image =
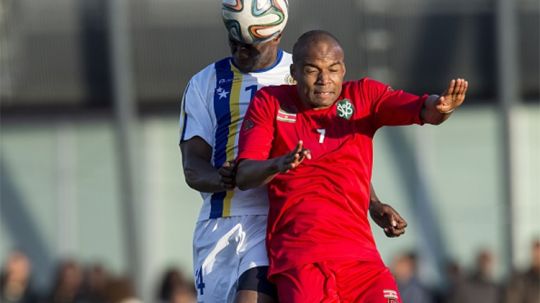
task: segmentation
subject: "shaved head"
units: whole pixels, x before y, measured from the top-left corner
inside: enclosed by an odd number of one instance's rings
[[[337,38],[329,32],[322,30],[313,30],[307,32],[300,36],[296,42],[293,47],[293,62],[298,62],[302,61],[307,54],[309,50],[319,45],[324,44],[330,47],[336,47],[342,50],[341,44]]]
[[[325,31],[319,30],[313,30],[305,33],[298,39],[293,48],[293,62],[291,66],[291,74],[296,81],[298,94],[305,105],[317,109],[330,107],[337,99],[340,95],[342,87],[343,80],[346,70],[344,62],[344,52],[338,40],[331,34]]]

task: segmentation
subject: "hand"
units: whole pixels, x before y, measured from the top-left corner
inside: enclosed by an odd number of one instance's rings
[[[370,204],[369,210],[371,217],[375,223],[381,227],[384,231],[387,237],[398,237],[405,233],[405,229],[407,226],[407,222],[401,217],[397,211],[387,204],[376,201],[372,201]]]
[[[305,159],[311,159],[311,155],[310,150],[303,147],[303,142],[304,141],[300,140],[295,148],[292,152],[281,157],[277,158],[277,168],[279,172],[283,173],[295,168]]]
[[[434,104],[439,113],[448,114],[455,110],[459,106],[463,103],[465,99],[465,95],[468,87],[468,82],[464,79],[452,79],[450,82],[448,87],[445,92],[444,91]]]
[[[233,190],[236,186],[236,179],[235,181],[236,173],[236,162],[232,161],[226,161],[221,168],[217,169],[221,179],[220,182],[221,186],[226,190]]]

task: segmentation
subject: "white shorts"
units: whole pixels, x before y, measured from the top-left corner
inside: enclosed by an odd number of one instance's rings
[[[263,215],[247,215],[212,219],[197,222],[193,241],[194,279],[198,297],[198,302],[208,303],[219,302],[233,302],[239,277],[246,271],[254,267],[268,266],[268,261],[265,243],[267,216]]]

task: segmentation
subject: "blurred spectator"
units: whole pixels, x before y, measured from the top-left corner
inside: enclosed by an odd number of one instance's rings
[[[447,287],[440,295],[437,302],[450,303],[457,303],[462,301],[459,296],[463,288],[466,281],[465,277],[460,266],[457,262],[451,261],[446,264],[446,271]]]
[[[109,274],[107,270],[100,264],[94,264],[87,268],[84,279],[83,286],[83,298],[85,303],[105,303],[105,293],[107,285],[109,281]]]
[[[456,280],[453,286],[452,292],[447,301],[449,303],[474,303],[478,302],[489,303],[496,303],[500,302],[500,288],[494,281],[494,255],[488,250],[483,250],[478,253],[476,260],[475,268],[472,274],[466,279],[464,281]]]
[[[142,301],[138,299],[135,293],[131,280],[127,278],[113,278],[115,279],[110,279],[105,288],[105,299],[107,303],[141,303]]]
[[[160,303],[187,303],[196,302],[196,293],[192,283],[187,281],[179,270],[174,268],[171,268],[165,272],[159,286],[157,297]]]
[[[183,285],[177,286],[173,289],[171,297],[169,303],[197,303],[196,294],[193,284],[185,284]]]
[[[396,257],[393,266],[393,270],[401,297],[403,303],[429,303],[433,302],[432,296],[428,290],[421,284],[418,278],[417,261],[416,254],[411,252]]]
[[[179,270],[172,268],[167,270],[164,274],[159,286],[157,297],[159,302],[170,302],[173,294],[173,290],[177,287],[184,284],[185,282],[183,277]]]
[[[531,257],[531,265],[529,269],[521,273],[515,274],[509,281],[505,294],[504,303],[540,303],[540,239],[536,239],[532,244]]]
[[[82,271],[78,263],[72,260],[65,260],[60,263],[57,270],[52,289],[47,301],[49,303],[69,303],[82,302],[81,294],[83,277]]]
[[[0,275],[0,302],[7,303],[30,303],[37,302],[37,295],[32,291],[30,283],[31,267],[31,263],[25,254],[19,250],[11,252],[2,268],[2,271]]]

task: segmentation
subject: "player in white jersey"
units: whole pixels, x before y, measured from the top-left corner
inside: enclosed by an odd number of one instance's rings
[[[265,187],[243,191],[237,190],[234,179],[239,129],[248,106],[256,91],[264,86],[290,83],[289,67],[292,62],[291,55],[279,49],[281,34],[264,43],[248,44],[238,41],[229,31],[229,43],[232,56],[213,63],[192,77],[184,92],[180,122],[180,144],[186,181],[189,186],[201,192],[203,203],[195,229],[193,242],[195,283],[199,302],[277,302],[275,288],[266,278],[268,264],[265,242],[268,199]],[[372,191],[372,217],[385,231],[388,236],[400,236],[404,231],[407,223],[390,206],[380,203]]]
[[[228,161],[233,161],[236,157],[238,137],[243,118],[251,99],[257,90],[264,86],[286,84],[289,77],[289,67],[291,63],[291,55],[279,49],[273,63],[267,67],[244,74],[233,62],[232,58],[226,58],[209,65],[193,77],[189,83],[184,96],[183,113],[182,141],[186,141],[198,136],[207,144],[212,147],[211,162],[214,167],[220,167]],[[266,191],[263,187],[255,190],[243,191],[236,189],[225,192],[218,186],[219,192],[210,191],[202,194],[204,201],[198,221],[223,217],[247,215],[266,215],[268,211],[268,203],[266,199]],[[189,183],[190,177],[186,176]]]
[[[181,143],[186,179],[190,186],[200,191],[204,200],[194,235],[194,265],[196,285],[200,302],[230,302],[235,296],[240,276],[250,268],[268,265],[264,246],[268,203],[266,189],[262,187],[247,191],[241,191],[234,187],[232,160],[236,158],[239,129],[250,101],[257,90],[264,86],[287,84],[291,55],[277,48],[280,37],[257,47],[263,50],[269,49],[275,56],[269,66],[256,66],[252,72],[242,72],[240,63],[235,65],[236,43],[231,41],[233,58],[226,58],[208,66],[192,78],[185,91],[183,104]],[[273,290],[269,287],[267,296],[273,296]],[[217,170],[225,165],[220,175]]]

